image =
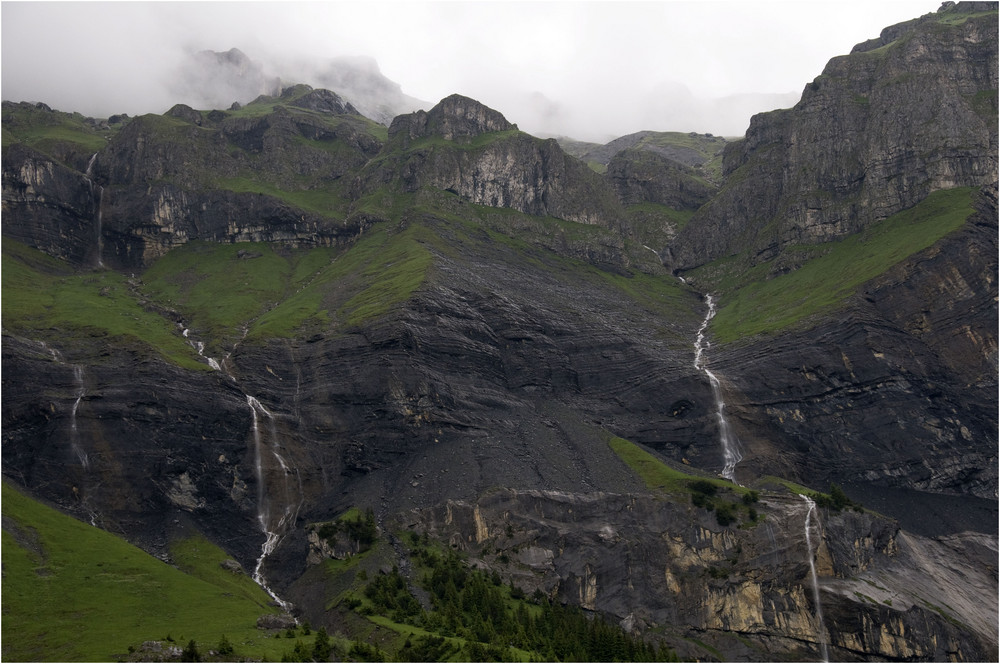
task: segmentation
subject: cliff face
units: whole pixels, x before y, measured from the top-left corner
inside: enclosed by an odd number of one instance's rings
[[[988,185],[997,179],[997,63],[995,14],[970,15],[955,8],[905,24],[905,29],[887,28],[888,43],[867,44],[849,55],[832,59],[821,75],[808,85],[796,107],[754,116],[744,140],[727,146],[724,164],[727,184],[670,245],[668,263],[676,269],[686,270],[721,257],[742,254],[751,265],[774,258],[783,248],[797,244],[813,244],[844,236],[919,202],[930,192],[951,187]]]
[[[614,229],[620,228],[623,212],[613,193],[604,181],[582,163],[564,153],[555,140],[541,140],[519,132],[498,113],[473,100],[453,94],[426,113],[422,111],[396,118],[390,128],[384,158],[374,160],[355,181],[353,195],[359,198],[389,184],[403,192],[414,192],[426,186],[447,190],[475,204],[512,209],[532,215],[556,217],[580,223],[598,225]]]
[[[945,493],[969,493],[993,499],[997,492],[996,421],[997,304],[992,294],[997,270],[996,185],[979,196],[977,213],[964,228],[883,274],[851,299],[840,317],[831,317],[799,331],[791,331],[724,348],[712,357],[712,364],[727,381],[726,390],[748,452],[746,469],[753,474],[790,463],[804,469],[803,476],[838,482],[865,482]],[[797,446],[776,448],[771,441],[801,441]]]
[[[705,657],[714,647],[727,653],[727,659],[756,659],[779,651],[802,661],[827,655],[834,661],[853,661],[860,657],[975,660],[996,651],[995,607],[976,606],[974,598],[996,583],[996,544],[985,537],[963,536],[934,540],[906,534],[888,520],[854,512],[811,514],[806,538],[808,503],[799,497],[765,499],[758,508],[766,515],[762,523],[737,529],[722,529],[706,510],[632,495],[500,490],[488,493],[473,503],[454,502],[401,517],[400,526],[425,532],[469,553],[477,564],[505,571],[529,594],[537,589],[548,595],[614,616],[626,626],[662,625],[672,636],[691,639],[681,657]],[[809,559],[813,558],[820,582],[814,595]]]

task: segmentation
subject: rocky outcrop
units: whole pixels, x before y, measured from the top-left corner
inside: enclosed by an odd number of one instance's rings
[[[517,127],[507,121],[502,114],[472,99],[456,94],[443,99],[428,112],[420,111],[396,117],[389,128],[389,139],[398,138],[404,148],[413,140],[434,135],[439,136],[448,141],[467,143],[483,133],[507,131]]]
[[[679,210],[695,210],[710,200],[718,188],[693,169],[672,159],[651,151],[629,149],[618,153],[610,160],[606,176],[624,204],[628,206],[648,202],[664,205]]]
[[[337,94],[329,90],[320,89],[311,91],[292,102],[292,106],[309,110],[336,115],[347,114],[359,115],[358,111],[349,103],[345,101]]]
[[[75,170],[50,156],[17,142],[5,147],[3,157],[4,235],[79,265],[133,269],[145,266],[174,247],[196,239],[220,242],[276,241],[298,246],[343,244],[356,238],[371,222],[363,215],[348,216],[334,205],[339,199],[329,190],[340,177],[365,163],[382,148],[366,120],[354,115],[351,107],[331,92],[304,87],[287,89],[272,112],[249,115],[216,111],[206,114],[180,104],[162,116],[146,115],[134,119],[118,131],[104,148]],[[323,187],[327,205],[311,204],[310,187]]]
[[[875,48],[867,47],[830,61],[822,74],[806,87],[796,107],[754,116],[744,140],[727,146],[724,162],[726,186],[685,228],[670,245],[666,261],[675,269],[686,270],[727,255],[744,254],[749,265],[770,259],[789,245],[819,243],[844,236],[914,205],[934,190],[988,184],[997,180],[997,25],[994,14],[976,14],[978,7],[961,3],[886,33],[893,41]]]
[[[620,228],[623,213],[613,193],[601,178],[581,162],[565,154],[554,139],[541,140],[519,132],[497,112],[471,99],[454,94],[426,113],[420,112],[396,118],[390,128],[390,138],[381,156],[361,171],[353,186],[353,196],[357,199],[388,185],[408,193],[426,186],[447,190],[475,204],[513,209],[531,215],[552,216],[580,223],[600,225],[609,228]]]
[[[3,188],[2,209],[3,236],[39,249],[50,255],[67,260],[71,264],[95,265],[97,261],[97,219],[100,194],[98,187],[91,179],[48,156],[19,143],[4,146],[2,158],[2,184]]]
[[[797,496],[766,494],[760,504],[763,521],[749,527],[722,528],[706,510],[640,495],[598,494],[499,490],[486,493],[474,502],[453,502],[401,516],[400,525],[445,541],[471,555],[475,564],[497,570],[530,594],[533,590],[598,611],[639,629],[699,640],[726,654],[724,659],[766,660],[785,655],[804,660],[820,656],[822,643],[835,661],[875,658],[973,661],[996,656],[996,608],[977,607],[977,598],[989,596],[997,573],[995,541],[971,535],[932,540],[902,532],[890,521],[867,514],[823,512],[811,531],[812,545],[805,539],[806,502]],[[821,612],[814,605],[809,566],[809,556],[815,557]],[[704,657],[706,652],[690,642],[681,657]]]

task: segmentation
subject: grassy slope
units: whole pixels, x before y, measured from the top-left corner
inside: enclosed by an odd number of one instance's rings
[[[827,314],[839,307],[863,284],[878,276],[908,257],[929,247],[949,233],[961,227],[973,211],[971,203],[974,189],[962,188],[935,192],[915,207],[899,213],[860,233],[822,246],[802,250],[815,255],[797,270],[768,280],[761,278],[760,268],[756,273],[722,276],[715,284],[723,292],[718,313],[712,321],[711,330],[720,342],[729,342],[759,334],[773,333],[793,326],[816,314]],[[707,267],[725,274],[724,259]]]
[[[110,338],[123,345],[137,345],[151,349],[170,362],[189,369],[208,370],[208,366],[197,359],[197,354],[184,340],[170,321],[143,308],[123,275],[110,271],[75,273],[64,263],[11,240],[4,240],[3,245],[2,280],[4,330],[41,337],[73,335]]]
[[[78,113],[69,113],[39,109],[32,105],[9,104],[4,103],[3,137],[5,146],[10,141],[20,141],[35,149],[47,154],[56,154],[75,148],[81,152],[88,154],[96,153],[107,145],[107,141],[119,128],[99,127],[89,123]]]
[[[193,638],[203,651],[217,644],[224,633],[239,654],[276,662],[287,645],[268,638],[255,627],[258,616],[275,611],[268,605],[269,597],[245,575],[234,575],[218,566],[227,554],[200,538],[177,543],[173,548],[180,570],[166,564],[113,535],[62,514],[31,499],[3,483],[3,659],[7,661],[110,661],[145,640],[172,638],[181,647]],[[16,523],[17,537],[7,530],[9,521]]]

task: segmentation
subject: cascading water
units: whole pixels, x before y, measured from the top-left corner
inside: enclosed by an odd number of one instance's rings
[[[97,190],[95,219],[96,222],[97,267],[104,268],[102,257],[103,253],[102,222],[103,186],[98,186]],[[92,174],[93,166],[99,153],[94,153],[89,160],[85,172],[85,176],[93,198],[94,192],[94,184],[92,180]]]
[[[81,401],[85,393],[83,378],[83,369],[78,365],[74,365],[74,378],[77,389],[76,398],[71,410],[71,422],[70,441],[71,449],[85,470],[89,469],[89,458],[80,445],[77,421],[77,412]]]
[[[818,580],[815,566],[811,532],[811,519],[816,510],[815,501],[800,493],[800,497],[807,503],[807,509],[805,521],[805,535],[808,552],[808,557],[817,625],[817,638],[823,663],[828,662],[829,658],[825,627],[820,600]]]
[[[713,372],[706,367],[702,360],[703,352],[708,345],[705,339],[705,332],[710,321],[716,313],[714,298],[710,295],[706,295],[708,310],[696,337],[694,366],[709,378],[716,404],[716,414],[719,430],[720,442],[722,447],[724,464],[721,475],[725,478],[735,483],[735,467],[742,457],[739,447],[739,441],[732,433],[727,419],[725,415],[725,405],[722,395],[720,382]]]
[[[263,565],[266,558],[275,550],[281,539],[283,532],[290,524],[294,524],[301,501],[301,481],[298,477],[298,469],[294,471],[298,480],[297,495],[294,487],[290,486],[289,481],[292,471],[285,459],[279,454],[276,444],[277,435],[273,414],[251,395],[245,395],[252,414],[252,434],[255,451],[255,466],[257,484],[258,521],[265,537],[260,556],[257,560],[253,577],[256,582],[269,593],[273,599],[287,611],[291,608],[269,588],[263,575]],[[265,444],[260,422],[262,416],[270,422],[269,432],[271,457],[277,462],[280,469],[268,472],[265,466]],[[277,517],[272,511],[271,497],[276,491],[285,504]],[[269,474],[272,478],[276,473],[278,477],[270,491],[267,485]]]
[[[216,371],[220,371],[222,370],[220,365],[214,358],[205,356],[204,353],[205,346],[204,342],[191,340],[189,337],[189,329],[184,328],[181,335],[188,339],[188,343],[197,351],[199,356],[204,357],[211,368]]]

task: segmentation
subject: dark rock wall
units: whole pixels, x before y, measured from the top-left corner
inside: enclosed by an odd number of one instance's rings
[[[753,116],[745,140],[727,145],[724,163],[726,182],[720,194],[701,210],[669,247],[669,263],[676,269],[689,269],[720,257],[746,252],[751,263],[771,258],[783,247],[794,244],[813,244],[848,235],[919,202],[932,191],[954,187],[987,185],[997,180],[997,23],[995,15],[972,17],[956,25],[940,22],[941,14],[916,23],[888,45],[832,59],[822,74],[806,87],[796,107]]]
[[[717,350],[710,363],[727,382],[727,399],[741,429],[748,452],[744,467],[752,474],[767,474],[769,466],[818,483],[860,481],[946,493],[970,493],[991,499],[997,495],[997,329],[996,276],[998,268],[996,186],[986,188],[976,201],[977,212],[963,228],[883,274],[852,299],[845,312],[802,331],[792,331]]]

